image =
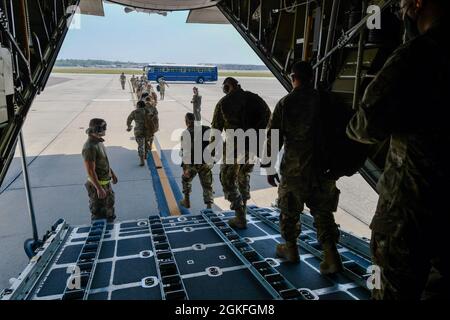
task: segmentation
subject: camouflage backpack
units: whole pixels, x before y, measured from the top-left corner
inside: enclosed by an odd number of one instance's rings
[[[145,123],[144,121],[145,128],[147,133],[153,134],[159,131],[159,118],[157,112],[156,114],[152,112],[146,107],[145,112]]]
[[[337,180],[341,177],[354,175],[364,164],[368,156],[369,146],[355,141],[349,138],[346,133],[346,128],[350,120],[353,116],[355,112],[347,105],[337,99],[330,92],[320,91],[320,109],[318,116],[316,130],[315,134],[314,161],[316,169],[319,175],[333,180]]]

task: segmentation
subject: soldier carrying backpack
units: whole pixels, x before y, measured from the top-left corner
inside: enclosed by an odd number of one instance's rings
[[[154,133],[158,130],[157,121],[157,110],[155,114],[156,107],[153,110],[148,107],[144,101],[138,101],[136,109],[131,112],[127,119],[127,131],[132,131],[132,122],[135,121],[134,133],[136,141],[138,145],[138,153],[140,161],[140,166],[145,166],[145,160],[149,151],[151,150],[151,145],[153,141]]]
[[[215,109],[211,127],[221,132],[224,130],[239,130],[258,129],[265,128],[270,116],[270,110],[265,102],[258,96],[250,92],[243,90],[236,79],[229,77],[224,80],[223,85],[223,91],[226,95],[219,101]],[[220,169],[220,178],[225,198],[231,203],[230,208],[235,211],[236,217],[228,221],[229,225],[234,228],[243,229],[247,227],[246,214],[246,204],[250,197],[250,176],[254,166],[250,159],[249,153],[250,145],[246,143],[245,155],[238,155],[235,140],[233,155],[227,155]],[[230,142],[227,136],[223,150],[227,150],[226,144]],[[241,156],[245,156],[245,163],[241,163],[239,160]],[[232,158],[231,164],[226,158]]]
[[[314,161],[315,169],[319,177],[325,177],[331,180],[337,180],[344,176],[353,176],[363,166],[367,158],[369,146],[355,141],[349,138],[346,133],[346,128],[350,120],[355,113],[351,108],[340,101],[329,92],[319,91],[319,108],[317,120],[317,124],[315,128]]]
[[[294,263],[300,262],[297,240],[300,233],[300,215],[303,211],[306,204],[314,217],[317,230],[318,239],[323,249],[323,260],[320,266],[320,273],[325,274],[332,274],[338,272],[342,269],[342,262],[336,246],[339,238],[339,231],[334,219],[333,213],[337,210],[340,191],[336,186],[336,179],[328,177],[323,173],[330,162],[318,159],[317,150],[322,148],[316,145],[321,142],[317,136],[326,136],[318,132],[322,129],[321,120],[321,113],[327,110],[321,110],[321,98],[319,92],[312,85],[313,71],[309,63],[301,61],[294,64],[292,68],[291,78],[293,89],[288,95],[281,99],[275,108],[269,123],[266,146],[267,152],[270,159],[276,159],[276,155],[271,154],[272,137],[274,130],[278,130],[281,142],[279,149],[284,145],[284,153],[280,168],[281,180],[278,189],[281,234],[286,243],[277,245],[276,255]],[[276,181],[280,182],[278,175],[273,169],[275,160],[271,163],[261,165],[271,167],[272,174],[267,177],[270,185],[277,186]]]

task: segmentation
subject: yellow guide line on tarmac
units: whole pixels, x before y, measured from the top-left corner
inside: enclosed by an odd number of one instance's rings
[[[168,178],[157,150],[153,142],[151,153],[161,184],[163,191],[164,196],[171,216],[180,216],[181,212],[179,208]],[[136,103],[136,95],[132,92],[132,98],[135,105]],[[132,91],[132,86],[129,80],[129,84]],[[156,136],[154,139],[157,140]]]
[[[153,158],[161,184],[163,189],[164,196],[166,200],[169,210],[171,216],[180,216],[181,213],[179,208],[168,178],[165,171],[160,158],[156,149],[153,144],[151,154]]]

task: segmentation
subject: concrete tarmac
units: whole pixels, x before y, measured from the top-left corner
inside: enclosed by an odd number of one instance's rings
[[[129,83],[123,91],[117,75],[99,75],[59,74],[51,77],[47,88],[34,102],[25,124],[24,133],[32,190],[40,237],[59,217],[74,225],[88,224],[90,220],[87,195],[84,186],[86,176],[80,151],[86,139],[85,131],[90,119],[96,117],[104,118],[109,125],[105,139],[111,165],[120,180],[114,188],[116,195],[117,220],[140,219],[159,212],[149,170],[138,166],[138,158],[133,134],[126,131],[126,118],[135,106]],[[9,287],[8,279],[18,276],[28,262],[23,249],[23,241],[32,236],[20,163],[20,154],[16,152],[15,158],[0,189],[0,288]],[[170,87],[166,91],[166,99],[158,104],[160,131],[155,135],[167,165],[166,171],[175,177],[178,186],[181,191],[181,167],[170,160],[173,153],[178,155],[179,133],[184,127],[184,114],[192,111],[191,99],[193,86],[198,86],[203,99],[202,110],[203,123],[210,125],[215,105],[223,95],[220,78],[218,83],[198,85],[193,83],[169,83]],[[375,210],[377,195],[358,174],[350,178],[343,178],[338,183],[341,193],[339,210],[336,214],[336,219],[343,229],[368,238],[370,234],[367,226]],[[240,79],[243,88],[262,95],[273,111],[276,102],[287,93],[275,78],[249,78]],[[255,168],[251,183],[252,196],[251,203],[261,206],[270,206],[276,198],[276,188],[270,187],[259,173],[259,168]],[[217,208],[228,209],[229,205],[224,199],[216,165],[214,170],[215,204]],[[195,213],[204,208],[199,180],[194,179],[191,212]]]

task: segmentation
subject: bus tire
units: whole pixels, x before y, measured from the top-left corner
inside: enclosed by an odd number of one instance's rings
[[[204,78],[203,77],[199,77],[197,80],[198,85],[199,84],[203,84],[204,82]]]

